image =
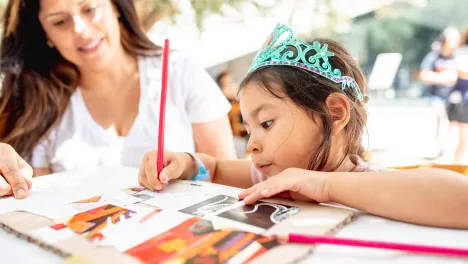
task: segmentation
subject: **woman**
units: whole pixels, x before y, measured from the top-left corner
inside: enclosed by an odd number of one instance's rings
[[[468,27],[465,31],[462,45],[455,54],[456,61],[458,72],[458,80],[449,98],[448,117],[452,127],[459,127],[459,138],[457,147],[455,153],[454,162],[459,164],[468,162],[466,159],[466,153],[468,149]]]
[[[133,1],[123,0],[47,0],[33,1],[9,0],[6,10],[1,52],[1,70],[4,77],[0,105],[0,140],[13,146],[19,154],[31,162],[36,176],[72,169],[84,169],[102,165],[116,166],[120,165],[137,167],[144,154],[157,146],[157,135],[161,78],[161,49],[150,41],[140,27]],[[235,157],[232,135],[227,117],[230,106],[214,82],[203,68],[179,52],[172,50],[170,56],[165,135],[165,146],[168,150],[192,152],[198,151],[228,159]]]

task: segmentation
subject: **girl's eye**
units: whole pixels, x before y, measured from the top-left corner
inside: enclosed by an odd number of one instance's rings
[[[261,124],[262,128],[267,129],[271,126],[273,121],[271,120],[267,120],[269,121],[266,121],[262,123]]]

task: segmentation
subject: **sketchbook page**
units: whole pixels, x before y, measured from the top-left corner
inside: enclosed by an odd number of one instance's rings
[[[321,235],[332,234],[336,232],[343,226],[349,223],[360,214],[358,211],[351,209],[336,207],[325,205],[303,202],[296,202],[277,199],[267,199],[266,201],[273,203],[278,203],[299,207],[299,213],[291,216],[267,230],[263,235],[283,235],[289,233],[296,233],[312,235]],[[296,262],[311,253],[314,247],[309,245],[287,244],[273,249],[266,254],[261,255],[249,263],[287,263]],[[291,259],[292,255],[296,259]]]
[[[174,215],[178,212],[162,211],[136,229],[125,230],[125,226],[116,226],[122,228],[117,235],[112,237],[114,244],[117,242],[117,248],[112,247],[99,247],[92,243],[84,237],[74,234],[64,234],[69,236],[64,239],[59,237],[57,242],[41,243],[42,240],[32,242],[52,251],[57,251],[79,255],[100,263],[137,263],[128,261],[135,261],[121,252],[135,244],[141,243],[150,238],[162,233],[173,225],[177,225],[183,220],[191,216],[188,214],[176,221]],[[355,213],[354,211],[345,209],[306,203],[295,203],[283,200],[268,200],[268,202],[274,202],[280,204],[286,204],[300,208],[300,212],[267,230],[264,234],[280,233],[284,231],[289,231],[312,234],[326,234],[338,227],[332,223],[348,220]],[[34,235],[33,231],[56,224],[54,221],[25,212],[13,212],[0,216],[0,223],[3,223],[16,230],[23,236],[30,236],[37,239],[39,234]],[[252,263],[291,263],[291,255],[300,258],[309,254],[313,248],[309,246],[290,244],[271,249],[265,254],[254,259]],[[162,223],[164,219],[171,220],[169,224],[162,229]],[[129,237],[127,232],[133,232],[132,239],[124,240]],[[226,224],[225,222],[217,223],[213,223],[221,227]],[[309,219],[322,219],[322,220],[314,222]],[[109,230],[102,230],[106,235]],[[218,218],[226,219],[219,215]],[[136,209],[132,208],[130,209],[136,212]],[[165,217],[165,213],[170,214]]]
[[[44,206],[51,207],[59,207],[65,204],[84,199],[97,195],[122,189],[131,186],[138,186],[138,170],[134,168],[120,167],[103,167],[93,170],[67,172],[32,178],[33,186],[28,198],[21,200],[17,200],[13,197],[0,198],[0,214],[13,211],[32,211],[36,214],[45,216],[49,215],[50,210]]]
[[[73,234],[68,238],[52,244],[43,242],[40,238],[30,234],[33,230],[55,224],[52,220],[26,212],[11,212],[1,215],[0,216],[0,226],[4,225],[8,226],[7,232],[20,237],[27,237],[28,242],[35,244],[44,249],[65,258],[73,255],[82,256],[94,262],[91,263],[105,263],[132,264],[141,263],[136,259],[127,255],[121,254],[117,249],[109,247],[105,248],[98,248],[83,237]]]

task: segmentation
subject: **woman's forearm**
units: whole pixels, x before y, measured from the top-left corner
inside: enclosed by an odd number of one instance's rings
[[[228,117],[226,115],[212,122],[195,124],[192,125],[194,139],[197,153],[204,153],[209,155],[218,159],[237,159],[232,132]]]
[[[53,171],[49,168],[33,168],[33,176],[36,177],[48,175],[53,173]]]
[[[379,172],[334,173],[330,175],[330,196],[332,201],[339,203],[373,214],[397,220],[419,224],[434,226],[468,229],[468,177],[451,171],[435,169],[418,169],[401,171]]]

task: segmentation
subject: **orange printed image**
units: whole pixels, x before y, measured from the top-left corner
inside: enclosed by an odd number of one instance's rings
[[[83,236],[88,239],[92,240],[96,239],[101,240],[104,236],[99,232],[110,222],[114,224],[118,223],[121,219],[122,216],[126,219],[130,218],[135,212],[130,210],[113,205],[108,204],[85,212],[83,212],[75,215],[65,221],[61,223],[66,226],[73,231]],[[57,225],[52,226],[56,227]]]
[[[139,245],[126,251],[125,253],[139,259],[145,263],[224,263],[235,257],[237,263],[245,263],[262,254],[270,249],[279,245],[279,242],[275,239],[262,236],[247,232],[235,230],[214,230],[211,221],[205,219],[191,218],[178,226]]]
[[[147,189],[145,188],[140,186],[136,186],[136,187],[127,188],[122,190],[121,191],[127,194],[132,195],[136,193],[140,192]]]
[[[99,196],[95,196],[82,200],[74,202],[73,202],[74,204],[81,203],[86,203],[99,202],[102,196],[100,194]]]

